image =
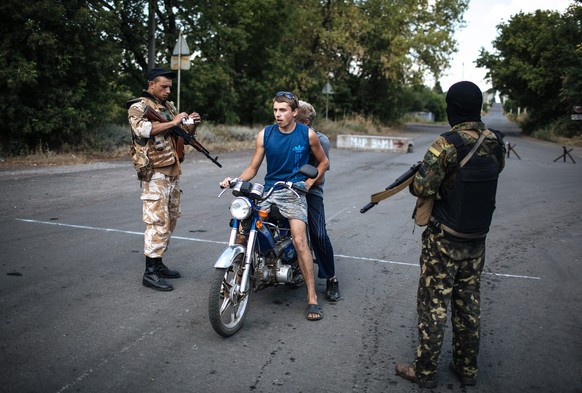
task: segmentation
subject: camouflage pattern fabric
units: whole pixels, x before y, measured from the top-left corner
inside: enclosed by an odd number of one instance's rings
[[[437,196],[439,189],[447,174],[453,171],[456,167],[458,163],[457,156],[457,151],[454,145],[448,142],[445,138],[441,136],[430,146],[423,159],[423,161],[410,186],[410,192],[414,195],[418,197],[428,198]],[[451,131],[473,130],[482,131],[486,129],[484,123],[480,122],[465,122],[452,127]],[[471,136],[464,132],[458,132],[466,145],[474,145],[476,138]],[[498,143],[495,135],[491,132],[485,139],[483,143],[492,147]],[[500,173],[504,166],[505,146],[503,146],[503,154],[500,161]],[[475,153],[479,156],[488,154],[484,149],[480,149]]]
[[[143,204],[143,220],[146,225],[146,229],[144,235],[144,255],[151,258],[160,258],[168,246],[171,235],[176,226],[177,220],[180,215],[180,202],[181,192],[178,176],[167,176],[161,173],[155,172],[150,181],[143,184],[143,191],[141,197]]]
[[[452,311],[453,339],[453,359],[457,370],[467,377],[477,377],[477,360],[480,338],[480,279],[484,264],[485,254],[485,240],[480,240],[460,243],[448,240],[441,230],[429,225],[422,235],[422,250],[420,259],[421,271],[418,288],[417,302],[419,342],[415,367],[419,381],[434,378],[443,341],[449,303]]]
[[[141,101],[135,103],[128,109],[128,119],[132,132],[138,140],[142,140],[145,147],[146,161],[148,161],[152,168],[164,168],[174,165],[178,161],[178,157],[176,149],[176,138],[170,133],[159,134],[155,137],[151,137],[152,123],[143,116],[146,105],[154,108],[163,117],[169,121],[173,119],[173,113],[160,103],[147,98],[142,98]],[[134,160],[134,166],[138,167],[142,166],[138,155],[138,160]],[[136,150],[143,150],[138,143],[134,142]],[[157,148],[155,142],[156,137],[158,142]],[[168,105],[173,108],[170,102]]]
[[[308,223],[307,202],[305,194],[303,192],[299,192],[299,199],[297,195],[288,189],[280,189],[274,191],[269,198],[260,204],[261,209],[270,210],[270,205],[276,204],[281,214],[288,219],[295,219],[303,221],[306,225]],[[294,183],[297,185],[300,183]]]

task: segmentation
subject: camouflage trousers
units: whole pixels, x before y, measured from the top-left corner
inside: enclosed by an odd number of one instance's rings
[[[143,221],[146,225],[146,229],[144,233],[144,255],[151,258],[160,258],[167,248],[170,240],[171,235],[176,226],[177,220],[180,215],[180,204],[181,190],[179,186],[179,176],[172,177],[156,172],[150,181],[143,183],[143,189],[141,197],[143,204]]]
[[[415,366],[419,380],[432,379],[436,373],[443,342],[448,306],[451,305],[453,333],[453,360],[457,370],[467,377],[477,377],[477,358],[480,341],[480,279],[484,264],[485,254],[485,240],[466,242],[458,242],[447,239],[439,229],[429,226],[422,234],[422,250],[420,258],[421,271],[418,288],[417,301],[419,341]]]

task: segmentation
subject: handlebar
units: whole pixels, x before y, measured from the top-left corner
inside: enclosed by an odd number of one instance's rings
[[[300,195],[295,191],[294,186],[295,183],[288,181],[277,181],[273,186],[267,193],[267,194],[262,196],[261,200],[265,200],[269,198],[276,188],[280,187],[285,188],[293,192],[297,197],[298,198],[300,198]]]
[[[288,181],[277,181],[269,191],[258,200],[263,201],[268,199],[277,188],[285,188],[291,191],[299,198],[301,197],[295,189],[306,192],[308,191],[304,188],[295,186],[295,183]],[[244,181],[239,178],[234,178],[229,181],[229,186],[221,191],[218,197],[220,197],[229,189],[234,187],[238,183]]]

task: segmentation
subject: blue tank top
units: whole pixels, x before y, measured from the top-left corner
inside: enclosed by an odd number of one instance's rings
[[[306,179],[305,175],[296,174],[300,167],[307,163],[310,155],[309,132],[309,128],[302,124],[296,123],[295,129],[290,134],[285,134],[280,131],[277,124],[272,125],[265,128],[264,137],[264,144],[267,162],[267,172],[265,176],[265,185],[267,190],[271,188],[278,181],[290,181],[295,182],[302,181]]]

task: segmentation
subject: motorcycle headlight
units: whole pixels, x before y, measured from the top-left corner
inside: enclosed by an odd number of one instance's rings
[[[252,209],[250,201],[248,199],[239,197],[234,199],[231,204],[230,209],[231,215],[236,219],[241,220],[245,219],[249,217]]]

